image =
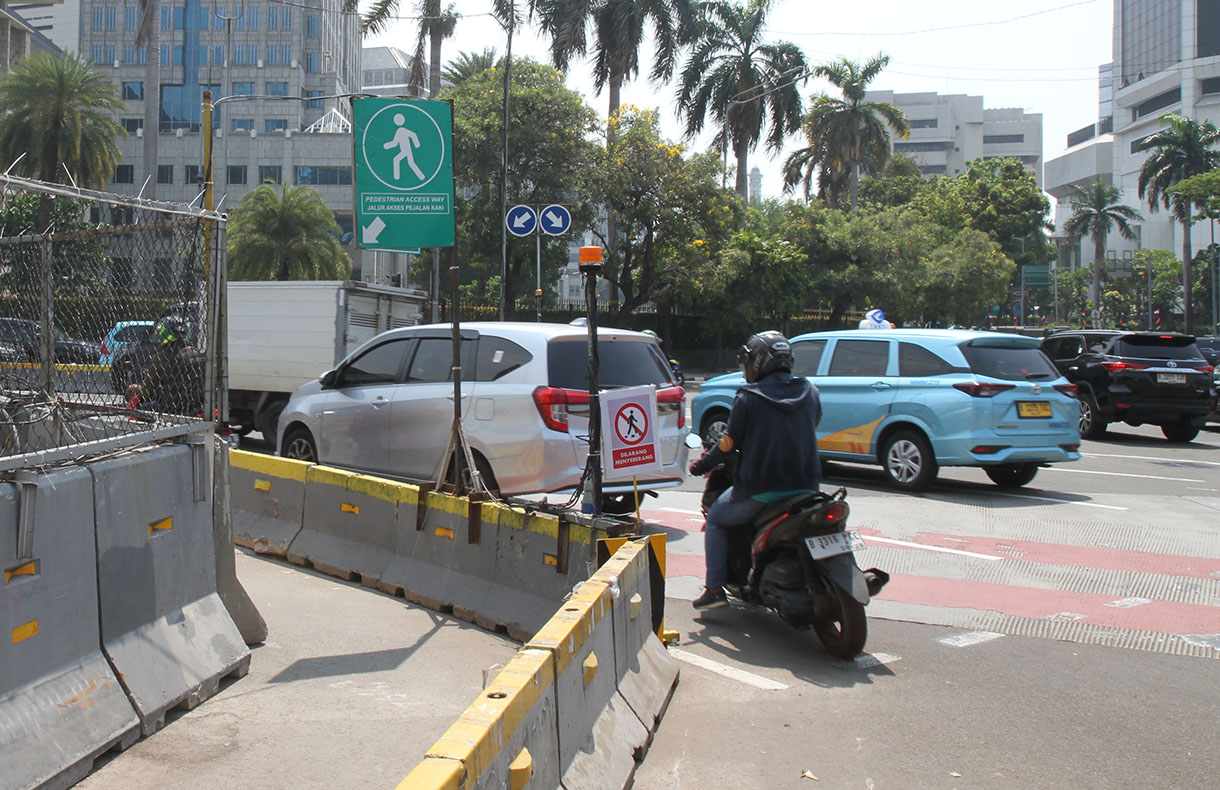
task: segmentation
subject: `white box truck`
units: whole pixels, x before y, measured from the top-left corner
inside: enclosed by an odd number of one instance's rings
[[[423,292],[354,281],[240,281],[228,283],[227,293],[229,422],[241,432],[258,431],[270,441],[274,441],[277,418],[294,390],[337,365],[349,352],[384,330],[420,324],[427,296]]]

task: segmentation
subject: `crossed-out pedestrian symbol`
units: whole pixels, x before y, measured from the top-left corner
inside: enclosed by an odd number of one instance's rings
[[[644,439],[648,431],[648,421],[643,409],[637,404],[629,403],[619,409],[615,416],[614,427],[617,437],[625,444],[632,445],[637,444]]]
[[[399,191],[410,191],[422,188],[435,178],[444,163],[446,142],[438,124],[428,113],[410,103],[387,105],[376,112],[365,125],[361,142],[361,153],[370,172],[383,185]]]

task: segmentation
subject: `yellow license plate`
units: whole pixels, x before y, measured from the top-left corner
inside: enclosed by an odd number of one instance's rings
[[[1053,416],[1051,406],[1048,402],[1038,402],[1022,401],[1017,403],[1018,416],[1021,418],[1049,418]]]

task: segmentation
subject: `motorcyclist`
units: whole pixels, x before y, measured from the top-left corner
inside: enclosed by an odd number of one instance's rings
[[[724,588],[727,578],[728,529],[747,524],[769,504],[797,495],[818,490],[820,471],[815,432],[822,416],[818,391],[806,378],[792,376],[793,357],[788,339],[776,330],[754,334],[739,351],[737,360],[748,384],[737,391],[726,430],[717,443],[689,467],[692,475],[703,475],[725,462],[735,452],[738,456],[731,487],[724,491],[708,511],[705,530],[706,589],[693,605],[700,611],[728,605]]]
[[[139,401],[144,408],[167,413],[194,415],[202,408],[202,394],[200,377],[202,360],[198,352],[188,347],[189,326],[183,318],[172,316],[160,320],[154,330],[160,347],[150,360],[145,376],[138,393]]]

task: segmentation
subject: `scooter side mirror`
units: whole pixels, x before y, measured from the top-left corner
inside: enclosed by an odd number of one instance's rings
[[[701,437],[696,433],[693,432],[686,435],[684,442],[687,447],[691,449],[699,449],[703,447],[703,443]]]

